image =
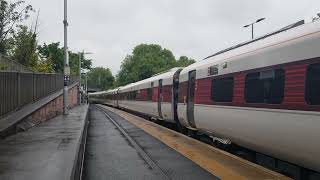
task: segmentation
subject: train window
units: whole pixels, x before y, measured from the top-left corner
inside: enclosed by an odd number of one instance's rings
[[[132,94],[132,99],[135,100],[136,100],[137,96],[137,91],[133,91]]]
[[[279,104],[282,102],[284,95],[285,74],[284,70],[280,69],[275,69],[277,70],[273,70],[253,73],[247,74],[246,78],[245,87],[245,98],[247,103],[260,103],[275,104]]]
[[[152,100],[153,88],[148,88],[147,91],[147,100],[150,101]]]
[[[132,97],[132,92],[128,92],[128,99],[131,100],[132,100],[133,96]]]
[[[232,102],[233,97],[234,79],[233,77],[229,77],[225,78],[212,79],[211,93],[211,97],[213,101],[218,102]]]
[[[305,96],[306,102],[311,105],[320,105],[320,63],[315,64],[309,65],[308,69],[307,70],[306,87],[306,91]]]

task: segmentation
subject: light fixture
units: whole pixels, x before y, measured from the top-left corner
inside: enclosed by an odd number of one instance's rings
[[[258,19],[254,22],[246,25],[242,27],[246,28],[251,26],[252,38],[253,40],[254,38],[254,33],[253,32],[254,28],[254,24],[258,23],[266,19],[267,18],[262,18]]]
[[[257,23],[261,21],[265,20],[265,18],[261,18],[257,20],[256,23]]]

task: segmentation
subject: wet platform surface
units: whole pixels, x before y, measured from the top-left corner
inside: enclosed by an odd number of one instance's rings
[[[39,180],[57,180],[70,179],[76,159],[78,147],[85,123],[86,113],[87,115],[88,105],[84,105],[71,109],[68,116],[59,116],[29,130],[29,131],[16,134],[0,141],[0,180],[18,180],[22,179]]]
[[[161,179],[222,179],[231,180],[235,179],[244,180],[258,180],[280,179],[287,180],[290,178],[250,162],[231,154],[177,132],[124,111],[110,107],[101,105],[95,105],[105,113],[108,119],[114,119],[120,128],[125,130],[128,135],[134,139],[139,145],[167,176],[167,177]],[[112,144],[110,144],[108,148],[112,148]],[[100,156],[94,158],[105,158]],[[115,179],[123,179],[121,178],[112,178]],[[135,178],[128,178],[133,179],[137,178],[133,176]]]
[[[184,180],[199,179],[203,180],[208,179],[219,179],[163,143],[118,115],[110,111],[106,110],[102,111],[94,106],[90,107],[89,118],[90,123],[88,130],[87,144],[85,158],[84,175],[84,179],[89,180],[116,179],[179,179]],[[119,125],[125,132],[125,134],[116,126]],[[117,125],[112,122],[109,117],[116,121]],[[131,140],[135,141],[132,144]],[[140,146],[137,149],[136,145]]]

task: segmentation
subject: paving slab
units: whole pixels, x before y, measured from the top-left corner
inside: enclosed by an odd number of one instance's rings
[[[74,174],[74,166],[77,161],[80,146],[82,139],[82,135],[84,131],[86,123],[86,118],[88,109],[88,105],[85,105],[76,107],[69,111],[69,115],[56,117],[33,128],[28,131],[19,133],[2,140],[0,140],[0,179],[4,180],[8,179],[13,180],[27,179],[34,180],[58,180],[70,179]]]

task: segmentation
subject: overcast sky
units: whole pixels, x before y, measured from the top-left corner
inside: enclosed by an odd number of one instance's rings
[[[97,66],[109,67],[115,75],[120,68],[121,62],[127,54],[130,54],[135,46],[141,43],[152,43],[159,44],[163,47],[172,50],[177,59],[180,55],[185,55],[198,61],[212,54],[217,51],[247,40],[251,38],[251,30],[242,26],[262,17],[267,19],[255,26],[255,34],[258,36],[277,29],[302,19],[310,19],[320,12],[320,0],[69,0],[69,48],[73,51],[79,51],[83,49],[94,54],[87,56],[94,60],[92,65]],[[40,43],[47,42],[47,43],[59,41],[63,43],[63,26],[62,22],[63,14],[63,0],[26,0],[36,9],[40,9],[40,20],[39,37]],[[31,20],[35,21],[35,13]]]

